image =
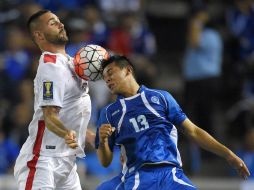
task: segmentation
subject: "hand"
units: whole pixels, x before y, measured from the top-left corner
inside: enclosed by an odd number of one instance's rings
[[[68,131],[64,138],[65,140],[65,142],[70,148],[75,149],[78,147],[78,144],[76,140],[76,132],[72,130]]]
[[[108,139],[108,137],[112,135],[112,134],[115,130],[116,129],[109,124],[102,124],[100,128],[99,129],[100,144],[104,144],[107,143]]]
[[[88,129],[87,128],[86,135],[86,142],[90,144],[94,149],[95,147],[95,136],[96,136],[94,132],[92,130]]]
[[[240,176],[244,179],[246,180],[250,175],[250,173],[247,167],[243,161],[237,156],[233,153],[227,158],[228,163],[235,169],[237,170],[239,176]]]

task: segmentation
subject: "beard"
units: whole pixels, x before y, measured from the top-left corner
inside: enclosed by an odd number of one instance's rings
[[[62,30],[57,34],[46,34],[45,32],[45,39],[49,42],[56,45],[65,45],[68,41],[69,40],[65,30],[64,29]]]

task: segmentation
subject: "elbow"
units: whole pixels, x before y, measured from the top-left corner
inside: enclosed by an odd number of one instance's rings
[[[49,118],[44,118],[45,124],[45,125],[48,130],[53,132],[54,131],[54,127],[53,129],[52,125],[50,125],[50,121]]]
[[[110,163],[111,165],[111,160],[99,157],[100,162],[103,167],[105,168],[109,167]]]
[[[191,129],[192,130],[189,130],[186,134],[189,139],[195,142],[197,140],[199,131],[198,132],[199,128],[198,127],[194,125]]]
[[[101,153],[100,150],[97,150],[97,154],[100,162],[102,166],[106,168],[111,164],[112,160],[112,155],[106,155]]]
[[[49,122],[48,118],[44,117],[45,127],[50,130],[51,128],[49,124]]]
[[[110,164],[110,162],[105,161],[101,161],[102,166],[105,168],[107,168]]]

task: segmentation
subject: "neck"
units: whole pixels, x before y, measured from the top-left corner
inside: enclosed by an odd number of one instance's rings
[[[126,86],[126,87],[123,93],[121,94],[125,97],[129,97],[133,96],[137,94],[140,87],[140,86],[135,80],[131,82],[127,85]]]
[[[65,45],[55,45],[49,44],[51,45],[48,45],[44,47],[43,46],[41,47],[40,48],[42,52],[47,51],[53,53],[60,53],[66,56],[67,55],[65,49]]]

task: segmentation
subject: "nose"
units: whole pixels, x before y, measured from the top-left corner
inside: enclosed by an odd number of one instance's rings
[[[104,76],[103,78],[107,85],[110,81],[110,77],[108,76]]]
[[[62,28],[60,29],[64,28],[64,24],[60,22],[58,23],[59,27],[60,28]]]

